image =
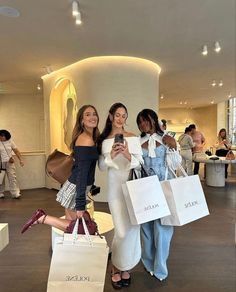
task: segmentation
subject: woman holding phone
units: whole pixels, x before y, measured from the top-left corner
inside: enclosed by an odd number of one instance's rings
[[[141,257],[140,230],[139,225],[131,225],[128,212],[124,198],[122,189],[122,185],[127,181],[130,169],[135,168],[139,168],[142,161],[142,152],[138,138],[132,133],[127,132],[124,128],[128,115],[127,108],[121,103],[116,103],[111,106],[105,125],[104,129],[98,139],[98,147],[100,155],[99,160],[99,169],[108,171],[108,202],[114,225],[114,236],[112,244],[112,262],[111,281],[113,288],[118,289],[129,286],[131,282],[131,277],[129,271],[131,269],[138,263]]]

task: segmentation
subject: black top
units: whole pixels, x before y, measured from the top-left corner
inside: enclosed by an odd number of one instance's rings
[[[98,159],[98,152],[96,146],[74,146],[74,161],[72,169],[72,173],[68,180],[72,183],[76,185],[76,207],[75,205],[76,210],[85,210],[86,202],[86,189],[88,185],[93,185],[95,178],[95,173],[96,163]]]

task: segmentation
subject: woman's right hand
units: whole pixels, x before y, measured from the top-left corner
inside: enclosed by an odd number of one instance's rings
[[[112,149],[110,153],[112,159],[114,159],[120,152],[121,154],[121,152],[123,148],[122,149],[123,144],[121,143],[114,143],[112,147]]]

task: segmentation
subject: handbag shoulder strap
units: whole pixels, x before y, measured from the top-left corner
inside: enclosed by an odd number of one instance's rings
[[[5,149],[6,152],[9,158],[11,158],[11,157],[8,152],[6,148],[6,147],[2,141],[1,142],[2,144]]]

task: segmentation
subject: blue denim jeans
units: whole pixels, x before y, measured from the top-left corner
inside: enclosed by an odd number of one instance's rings
[[[160,219],[148,222],[141,225],[142,250],[142,261],[147,271],[152,271],[155,277],[159,279],[164,279],[168,276],[167,261],[169,254],[170,244],[174,230],[173,226],[165,226],[160,224]]]

